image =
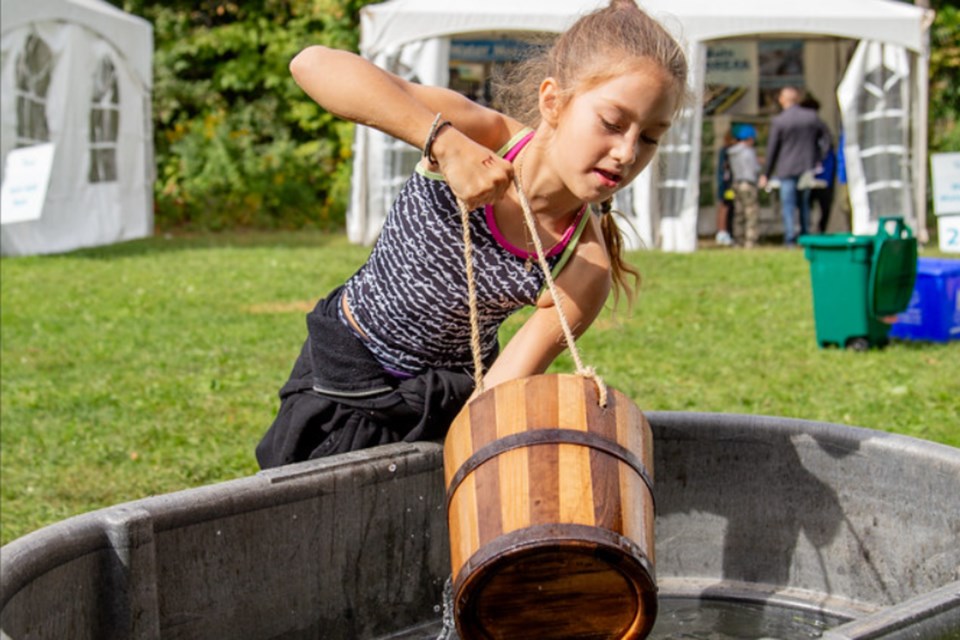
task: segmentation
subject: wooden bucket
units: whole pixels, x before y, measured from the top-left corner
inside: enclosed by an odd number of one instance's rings
[[[645,638],[654,624],[657,608],[654,566],[654,509],[652,489],[652,434],[644,415],[625,395],[609,388],[607,407],[599,407],[595,382],[577,375],[539,375],[502,384],[476,397],[454,421],[445,440],[444,459],[456,626],[462,639]]]

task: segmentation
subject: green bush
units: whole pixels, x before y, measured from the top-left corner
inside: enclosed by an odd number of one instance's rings
[[[219,230],[229,228],[335,228],[343,224],[349,189],[352,125],[339,121],[313,103],[291,79],[288,69],[289,60],[306,45],[321,44],[356,50],[358,13],[365,0],[265,0],[258,2],[149,2],[127,0],[122,7],[151,21],[155,28],[154,85],[153,100],[157,170],[155,189],[156,222],[159,229]]]
[[[960,127],[957,123],[960,118],[960,43],[960,9],[945,1],[933,3],[937,13],[931,32],[930,79],[930,131],[929,142],[931,152],[960,151]]]

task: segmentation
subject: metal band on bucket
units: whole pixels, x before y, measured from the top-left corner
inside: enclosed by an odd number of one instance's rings
[[[636,590],[638,615],[631,626],[636,634],[629,637],[645,637],[656,619],[657,607],[656,594],[658,590],[653,566],[649,557],[635,542],[616,532],[599,527],[567,523],[553,523],[527,527],[499,536],[476,551],[464,564],[454,579],[453,587],[455,614],[459,629],[461,625],[473,626],[478,624],[473,597],[491,575],[495,574],[497,566],[512,563],[531,554],[549,552],[555,547],[569,554],[579,553],[603,559],[611,569],[619,571]]]
[[[556,444],[572,444],[592,448],[617,458],[633,469],[641,478],[648,488],[653,501],[653,482],[643,462],[630,450],[614,442],[593,433],[570,429],[533,429],[503,437],[488,444],[478,450],[461,465],[453,476],[447,489],[446,500],[448,511],[455,491],[467,476],[484,463],[506,451],[535,445]]]

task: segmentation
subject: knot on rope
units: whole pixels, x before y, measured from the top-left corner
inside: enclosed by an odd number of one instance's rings
[[[589,366],[577,371],[577,374],[589,379],[593,380],[597,388],[598,396],[598,404],[602,407],[606,408],[608,401],[607,386],[593,366]]]

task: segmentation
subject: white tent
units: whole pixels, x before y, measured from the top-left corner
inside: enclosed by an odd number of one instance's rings
[[[911,161],[901,163],[905,183],[916,186],[905,215],[922,229],[924,215],[916,216],[913,211],[925,211],[926,170],[927,56],[927,15],[918,7],[890,0],[808,0],[799,3],[782,0],[644,0],[639,3],[648,13],[661,20],[687,46],[691,65],[691,86],[697,96],[702,95],[708,41],[744,37],[822,37],[845,38],[899,49],[912,57],[910,104],[901,119],[913,126],[910,145],[899,150]],[[449,0],[440,4],[432,0],[392,0],[363,8],[361,16],[361,53],[379,65],[427,84],[447,84],[446,58],[451,37],[478,33],[561,32],[580,15],[607,3],[603,0]],[[661,143],[659,167],[651,166],[637,180],[618,207],[630,214],[639,237],[632,238],[632,246],[659,246],[667,250],[690,251],[696,249],[699,194],[701,109],[689,109],[671,130],[665,145]],[[371,130],[358,128],[355,141],[354,178],[347,233],[354,242],[370,243],[376,237],[398,183],[405,178],[416,158],[395,142]],[[855,220],[863,220],[867,226],[885,211],[855,210]],[[869,169],[860,182],[850,184],[851,195],[870,189]],[[841,108],[854,112],[860,107],[855,95]],[[859,156],[848,149],[847,164],[860,162]],[[870,200],[864,196],[851,198],[861,208]],[[849,121],[845,113],[844,125],[857,123],[856,114]]]
[[[150,235],[153,229],[152,192],[154,173],[151,110],[153,31],[149,22],[121,11],[103,0],[3,0],[0,70],[0,145],[0,155],[5,161],[12,150],[52,142],[55,155],[40,219],[3,224],[0,236],[3,255],[24,255],[60,252],[86,246],[96,246]]]

